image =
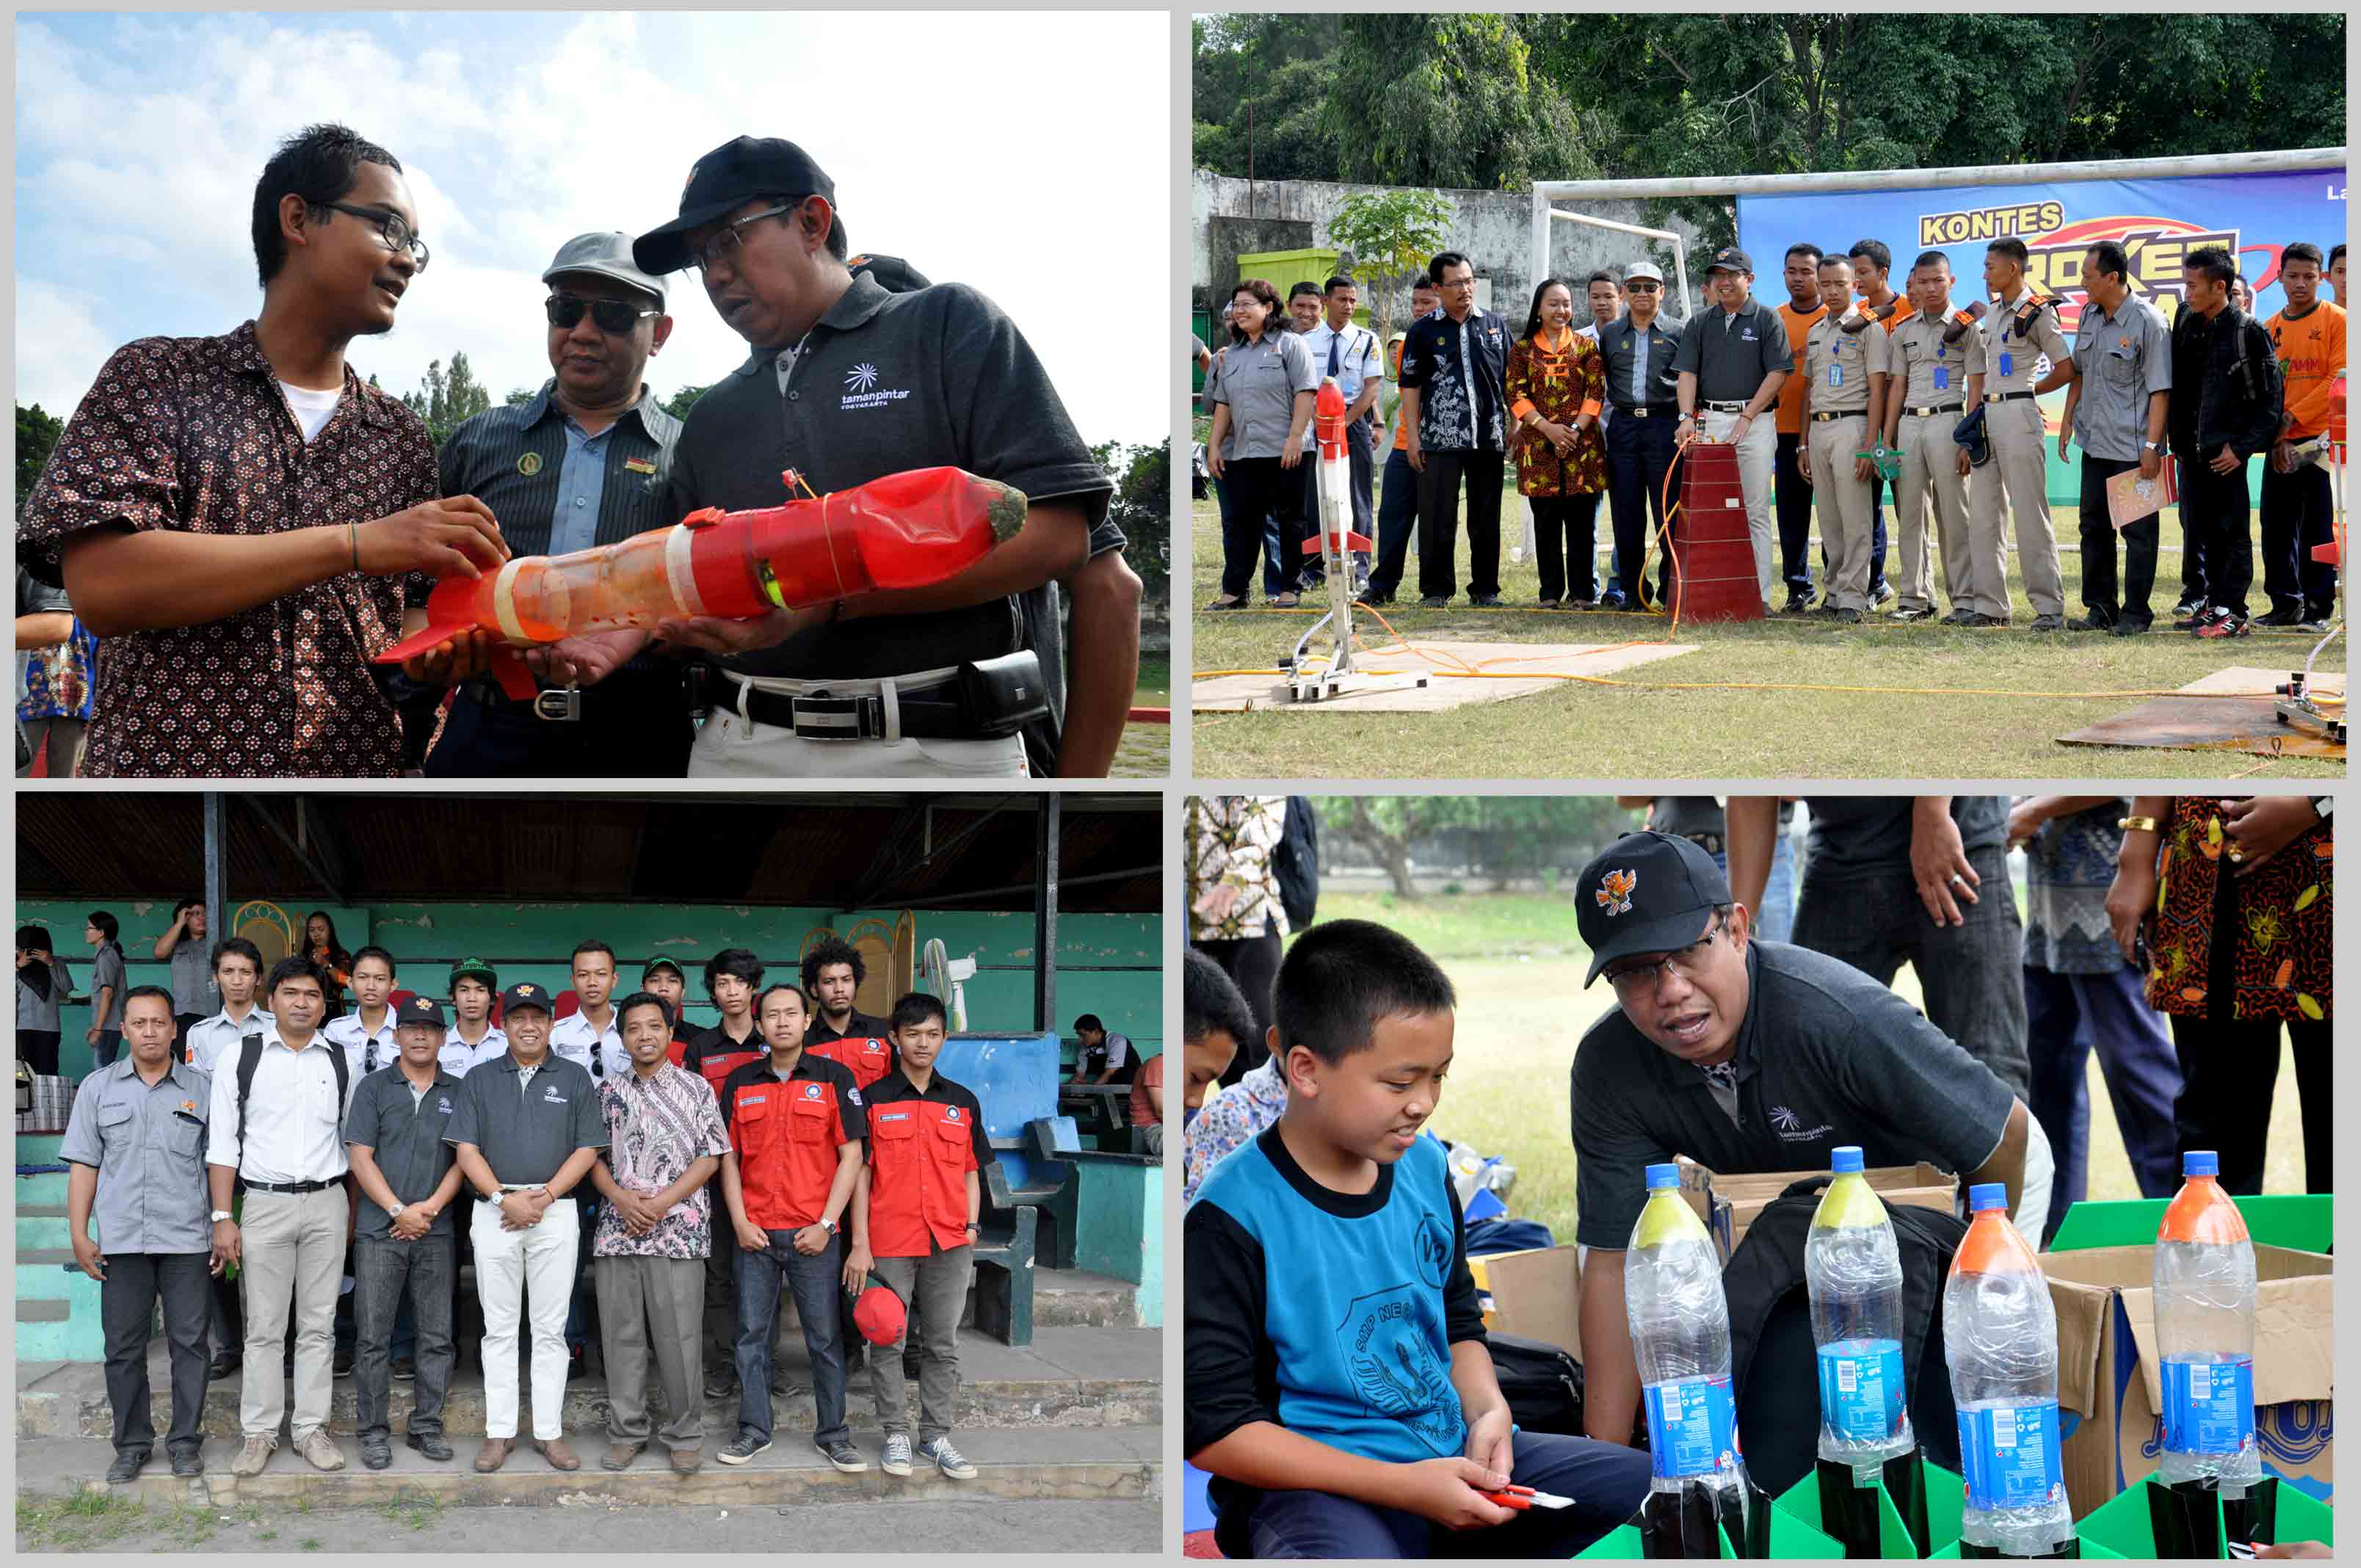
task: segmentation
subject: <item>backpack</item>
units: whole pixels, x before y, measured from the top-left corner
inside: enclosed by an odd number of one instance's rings
[[[1290,795],[1287,800],[1283,834],[1272,859],[1273,874],[1279,887],[1282,907],[1291,928],[1299,931],[1313,923],[1318,899],[1319,864],[1316,817],[1308,796]]]
[[[1818,1387],[1804,1257],[1804,1245],[1822,1192],[1833,1179],[1824,1174],[1793,1183],[1754,1220],[1723,1272],[1730,1323],[1732,1379],[1749,1475],[1775,1497],[1812,1472],[1817,1460]],[[1956,1418],[1942,1332],[1942,1288],[1968,1222],[1953,1214],[1908,1204],[1888,1208],[1903,1267],[1903,1361],[1912,1427],[1927,1459],[1954,1470],[1960,1465]],[[1815,1412],[1815,1418],[1796,1419],[1797,1410]]]
[[[258,1032],[243,1036],[236,1070],[236,1107],[237,1117],[238,1169],[242,1170],[243,1156],[247,1124],[247,1106],[264,1046],[263,1036]],[[343,1048],[323,1039],[321,1045],[329,1052],[335,1077],[340,1112],[348,1102],[350,1091],[350,1067]],[[241,1175],[236,1179],[242,1185]]]
[[[1500,1387],[1516,1425],[1523,1430],[1576,1436],[1584,1436],[1584,1372],[1581,1364],[1562,1347],[1541,1341],[1491,1332],[1486,1341]]]

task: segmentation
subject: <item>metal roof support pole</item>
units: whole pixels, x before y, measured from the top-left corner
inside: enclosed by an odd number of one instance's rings
[[[225,927],[226,913],[225,821],[223,795],[217,791],[206,791],[202,797],[203,857],[203,894],[208,916],[206,929],[214,944],[236,935]]]
[[[1056,998],[1058,865],[1061,822],[1061,797],[1054,792],[1043,792],[1037,804],[1037,864],[1035,883],[1035,949],[1036,955],[1035,1031],[1056,1034]]]

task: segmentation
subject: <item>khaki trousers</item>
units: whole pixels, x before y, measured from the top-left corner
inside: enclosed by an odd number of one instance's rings
[[[1761,598],[1768,613],[1776,570],[1775,554],[1776,535],[1772,507],[1772,478],[1777,453],[1775,410],[1768,410],[1751,422],[1746,435],[1736,445],[1741,489]],[[1705,410],[1699,412],[1699,433],[1711,440],[1728,441],[1739,415]]]
[[[1971,543],[1977,610],[2005,621],[2013,612],[2007,592],[2007,537],[2003,509],[2013,517],[2019,564],[2030,604],[2037,616],[2063,616],[2065,607],[2054,527],[2047,499],[2043,416],[2036,399],[1985,404],[1986,430],[1993,452],[1986,471],[1971,489]]]
[[[242,1206],[240,1269],[245,1281],[246,1337],[241,1397],[241,1432],[275,1439],[282,1420],[290,1415],[282,1354],[291,1318],[296,1336],[291,1438],[296,1442],[328,1423],[333,1377],[335,1317],[348,1234],[349,1205],[340,1183],[310,1193],[288,1194],[247,1190]]]
[[[700,1337],[707,1260],[627,1255],[594,1257],[591,1267],[598,1296],[609,1399],[609,1435],[617,1442],[646,1442],[652,1432],[647,1394],[651,1365],[664,1393],[668,1419],[657,1435],[670,1453],[701,1447],[704,1404]]]
[[[1855,477],[1855,454],[1868,446],[1866,412],[1853,412],[1833,420],[1815,419],[1806,427],[1815,500],[1823,544],[1828,556],[1826,599],[1835,609],[1866,610],[1868,573],[1872,543],[1872,484]]]
[[[1941,558],[1943,596],[1954,609],[1971,609],[1976,587],[1971,574],[1971,478],[1957,472],[1960,449],[1951,435],[1962,412],[1944,412],[1929,416],[1903,415],[1896,433],[1902,466],[1896,488],[1897,527],[1901,565],[1900,608],[1932,609],[1935,575],[1927,533],[1928,511],[1932,512]]]

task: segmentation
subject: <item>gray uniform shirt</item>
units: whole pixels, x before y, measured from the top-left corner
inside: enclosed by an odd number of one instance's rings
[[[438,1069],[433,1084],[421,1097],[397,1063],[362,1079],[346,1119],[345,1140],[348,1146],[367,1146],[395,1197],[406,1204],[429,1199],[455,1162],[455,1148],[445,1135],[462,1099],[462,1080]],[[363,1190],[357,1209],[357,1234],[372,1236],[389,1234],[390,1214]],[[431,1234],[451,1234],[454,1230],[453,1212],[448,1207],[431,1223]]]
[[[2148,403],[2152,394],[2171,390],[2172,359],[2169,332],[2157,311],[2136,294],[2128,294],[2112,316],[2101,311],[2095,301],[2084,302],[2070,355],[2081,378],[2073,430],[2087,456],[2123,462],[2137,462],[2147,437]]]
[[[578,1148],[608,1146],[609,1135],[589,1073],[577,1063],[549,1054],[522,1084],[515,1056],[506,1053],[472,1068],[462,1084],[456,1110],[442,1135],[448,1144],[475,1144],[502,1186],[532,1186],[547,1182]]]
[[[1870,374],[1889,372],[1888,336],[1881,325],[1873,324],[1858,333],[1844,333],[1840,321],[1824,316],[1808,329],[1804,355],[1809,411],[1814,415],[1840,412],[1865,413],[1869,407]]]
[[[17,1007],[16,1026],[18,1030],[56,1033],[60,1031],[60,999],[71,993],[71,977],[65,963],[53,956],[47,964],[51,977],[47,996],[40,995],[20,979],[17,985]]]
[[[176,1014],[208,1015],[220,1007],[217,984],[213,975],[210,953],[206,943],[184,937],[175,947],[170,959],[172,992]]]
[[[1291,332],[1266,332],[1257,343],[1231,345],[1218,356],[1217,374],[1207,389],[1208,401],[1227,405],[1231,411],[1223,451],[1224,460],[1278,457],[1284,451],[1297,394],[1316,391],[1322,378],[1302,336]],[[1312,422],[1306,422],[1301,448],[1309,452],[1316,440]]]
[[[96,951],[89,994],[94,1010],[97,1006],[101,988],[111,988],[104,1016],[93,1012],[93,1024],[104,1030],[119,1030],[126,986],[124,959],[118,945],[110,943]]]
[[[152,1088],[138,1078],[134,1061],[127,1054],[85,1080],[75,1097],[59,1157],[66,1162],[95,1168],[99,1174],[93,1216],[98,1245],[106,1254],[201,1254],[210,1251],[212,1232],[205,1158],[212,1083],[207,1072],[176,1062]]]
[[[553,554],[614,543],[680,521],[667,510],[665,488],[673,454],[684,428],[646,393],[589,447],[554,400],[555,378],[522,406],[492,408],[466,421],[445,443],[437,457],[444,495],[474,494],[492,509],[509,543],[519,555]]]
[[[2054,365],[2065,363],[2071,348],[2057,326],[2055,309],[2044,309],[2039,314],[2029,337],[2017,335],[2014,304],[1995,304],[1980,325],[1989,363],[1985,390],[1987,398],[2005,392],[2032,389],[2039,378],[2037,361],[2045,356]],[[2016,303],[2021,303],[2025,295],[2021,290]]]
[[[1987,363],[1982,334],[1971,328],[1955,344],[1946,345],[1942,340],[1949,324],[1947,317],[1929,322],[1922,313],[1914,313],[1895,326],[1890,339],[1889,373],[1902,379],[1903,415],[1907,418],[1910,408],[1950,405],[1953,411],[1963,411],[1968,378],[1984,374]]]
[[[1733,314],[1717,304],[1690,317],[1681,331],[1673,364],[1675,373],[1694,373],[1697,378],[1697,403],[1700,413],[1708,402],[1751,402],[1768,376],[1791,370],[1792,357],[1785,329],[1774,307],[1765,306],[1759,297],[1750,295],[1744,309]]]

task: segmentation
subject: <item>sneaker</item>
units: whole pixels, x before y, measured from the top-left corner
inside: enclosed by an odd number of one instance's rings
[[[170,1456],[171,1474],[178,1478],[191,1478],[200,1476],[204,1473],[204,1464],[201,1450],[197,1445],[192,1443],[172,1450]]]
[[[150,1457],[150,1451],[144,1449],[125,1449],[117,1452],[105,1475],[106,1482],[113,1485],[123,1485],[135,1481]]]
[[[2220,617],[2197,629],[2195,635],[2203,638],[2229,638],[2245,637],[2251,634],[2251,622],[2246,618],[2225,611]]]
[[[316,1469],[325,1472],[340,1471],[346,1467],[345,1456],[323,1428],[314,1428],[295,1442],[295,1451]]]
[[[1792,590],[1784,608],[1784,613],[1790,615],[1802,615],[1808,612],[1813,603],[1813,594],[1805,590]]]
[[[2177,603],[2174,609],[2175,617],[2184,620],[2194,615],[2198,611],[2206,608],[2204,598],[2185,594]]]
[[[416,1374],[414,1359],[405,1357],[392,1360],[390,1368],[391,1379],[401,1381],[413,1381]]]
[[[2063,616],[2045,614],[2036,618],[2027,630],[2033,632],[2042,633],[2058,631],[2066,629]]]
[[[1931,607],[1905,607],[1895,609],[1889,618],[1895,622],[1914,622],[1933,620],[1934,612]]]
[[[815,1438],[815,1446],[838,1472],[845,1474],[865,1474],[870,1466],[856,1446],[848,1440],[840,1438],[830,1442]]]
[[[2308,603],[2303,609],[2303,625],[2308,629],[2321,629],[2334,621],[2336,611],[2333,601]]]
[[[771,1441],[758,1438],[750,1433],[742,1433],[716,1454],[719,1463],[730,1465],[741,1465],[771,1447]]]
[[[250,1478],[262,1473],[277,1446],[275,1438],[247,1434],[244,1439],[239,1454],[233,1464],[233,1475],[241,1478]]]
[[[2217,615],[2226,615],[2226,611],[2218,610],[2210,605],[2201,604],[2191,609],[2178,611],[2178,617],[2173,623],[2173,630],[2183,631],[2195,631]]]
[[[2265,615],[2254,619],[2253,624],[2265,627],[2292,627],[2301,624],[2305,614],[2300,606],[2276,606]]]
[[[1448,596],[1428,596],[1421,599],[1419,607],[1425,609],[1441,609],[1448,607],[1450,600]]]
[[[1873,582],[1870,593],[1870,603],[1872,609],[1894,597],[1894,591],[1889,583],[1882,577]]]
[[[912,1474],[912,1442],[906,1433],[893,1433],[886,1437],[881,1460],[881,1469],[889,1475],[906,1477]]]
[[[972,1480],[978,1475],[975,1466],[957,1452],[947,1436],[919,1444],[917,1456],[935,1464],[944,1476],[957,1480]]]

